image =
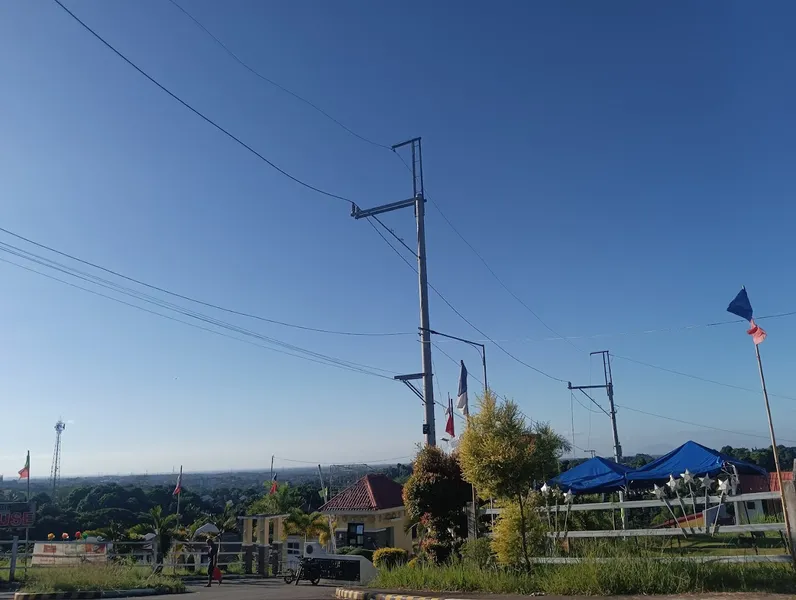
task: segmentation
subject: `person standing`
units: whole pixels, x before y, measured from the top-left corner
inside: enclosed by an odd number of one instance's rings
[[[205,587],[211,587],[214,573],[218,563],[218,546],[212,538],[208,537],[207,541],[208,551],[208,582]]]

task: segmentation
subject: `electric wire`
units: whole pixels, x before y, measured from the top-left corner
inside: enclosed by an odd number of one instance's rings
[[[759,434],[755,434],[726,429],[694,422],[650,412],[639,409],[617,404],[617,406],[630,411],[657,418],[666,420],[697,427],[741,436],[765,439],[770,439],[769,435]],[[796,441],[792,440],[783,439],[780,441],[796,444]]]
[[[582,389],[578,390],[582,393],[596,406],[607,416],[610,418],[610,414],[595,400],[585,391],[585,390]]]
[[[277,88],[309,106],[353,136],[369,144],[392,151],[391,146],[385,145],[370,139],[358,133],[344,124],[314,103],[264,75],[244,61],[237,55],[225,44],[194,16],[174,0],[169,1],[189,18],[202,30],[209,36],[228,54],[243,67],[262,80]]]
[[[176,322],[223,337],[264,349],[281,354],[291,356],[319,364],[365,374],[385,379],[392,380],[392,378],[375,372],[369,372],[315,359],[285,351],[227,334],[217,330],[206,327],[151,310],[102,293],[61,279],[0,257],[0,262],[19,268],[63,284],[86,292],[168,320]]]
[[[245,62],[193,15],[174,0],[169,1],[190,19],[230,56],[237,62],[255,76],[286,93],[309,106],[353,136],[371,145],[392,151],[401,161],[408,171],[412,172],[403,157],[390,146],[372,140],[358,133],[306,98],[296,93],[261,73]],[[431,203],[454,232],[468,247],[482,263],[499,285],[539,321],[542,325],[559,338],[564,340],[577,350],[582,351],[570,340],[562,336],[545,322],[532,308],[507,286],[481,254],[461,233],[453,224],[438,204],[430,198],[426,197]],[[414,254],[414,251],[401,240],[392,230],[388,229],[393,236],[410,251]]]
[[[381,337],[417,335],[413,332],[358,332],[334,330],[312,327],[281,321],[246,312],[228,308],[169,290],[126,275],[118,271],[110,269],[26,237],[4,228],[0,227],[1,232],[37,247],[83,264],[120,278],[179,299],[231,314],[290,328],[312,332],[346,336]]]
[[[522,306],[541,324],[558,338],[565,341],[575,349],[580,352],[582,350],[568,338],[563,336],[546,323],[535,311],[514,292],[509,288],[473,245],[464,236],[454,225],[437,203],[428,196],[424,196],[439,213],[447,224],[454,232],[477,257],[500,286]],[[404,166],[408,171],[412,172],[411,168],[400,154],[396,153]]]
[[[442,293],[428,281],[428,287],[458,316],[473,329],[476,331],[504,353],[518,363],[528,368],[545,377],[557,382],[566,383],[565,380],[554,376],[522,360],[507,350],[501,345],[496,342],[452,305]],[[370,220],[367,220],[381,238],[416,274],[418,269],[406,259],[389,241]],[[380,221],[378,222],[384,227]]]
[[[92,284],[154,305],[167,310],[225,329],[320,360],[327,364],[333,364],[346,369],[374,375],[374,371],[395,374],[395,372],[333,357],[313,351],[233,325],[141,292],[84,272],[4,243],[0,243],[0,251],[7,253]],[[34,269],[29,269],[11,261],[4,261],[10,264],[70,285],[143,310],[140,306],[128,303],[64,281],[58,278],[51,277]],[[163,317],[162,313],[147,310],[146,311]],[[393,379],[383,375],[378,375],[386,379]]]
[[[728,388],[752,393],[759,394],[760,390],[745,387],[727,383],[663,367],[642,361],[627,357],[618,355],[612,353],[611,355],[615,358],[648,367],[654,369],[684,377]],[[769,392],[769,396],[776,397],[789,400],[796,401],[796,397],[773,393]]]
[[[348,464],[361,464],[365,465],[387,463],[394,461],[412,458],[414,457],[411,455],[404,455],[406,456],[369,460],[362,460],[355,463],[345,463]],[[320,464],[323,465],[332,466],[332,463],[326,463],[323,461],[311,461],[288,458],[274,455],[274,459],[292,463],[301,464],[314,465],[316,466]],[[333,464],[339,464],[338,462]]]
[[[124,61],[170,97],[244,148],[284,176],[298,184],[310,190],[325,196],[350,203],[355,202],[347,197],[332,193],[308,183],[291,174],[274,163],[252,147],[171,91],[118,50],[109,42],[83,21],[63,4],[60,0],[52,0],[78,23]]]

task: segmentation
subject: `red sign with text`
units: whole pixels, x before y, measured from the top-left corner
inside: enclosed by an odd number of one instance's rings
[[[35,519],[35,508],[33,503],[19,502],[17,503],[4,503],[0,504],[0,528],[28,528],[33,526]]]

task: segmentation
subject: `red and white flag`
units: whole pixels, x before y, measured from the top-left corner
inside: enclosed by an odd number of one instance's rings
[[[22,469],[18,471],[19,479],[28,479],[29,481],[30,475],[30,453],[28,452],[25,465]]]
[[[278,488],[277,479],[277,474],[275,473],[272,480],[272,484],[268,495],[272,495],[276,493]]]
[[[754,322],[754,319],[750,319],[750,329],[747,330],[747,333],[752,336],[753,341],[756,346],[761,343],[765,340],[767,335],[765,331]]]
[[[182,479],[183,469],[181,465],[180,471],[175,488],[172,495],[177,496],[181,493],[182,489]]]
[[[446,415],[447,417],[445,429],[446,433],[451,436],[451,438],[455,437],[454,419],[453,406],[453,401],[449,395],[448,400],[448,407],[446,411]]]

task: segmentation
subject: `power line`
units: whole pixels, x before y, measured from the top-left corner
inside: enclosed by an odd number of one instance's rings
[[[575,400],[582,408],[590,413],[598,414],[601,412],[590,408],[586,405],[581,402],[573,393],[573,396]]]
[[[372,140],[354,131],[314,103],[264,75],[241,59],[225,44],[194,16],[174,0],[169,1],[189,18],[202,30],[216,42],[221,48],[243,67],[262,80],[274,86],[309,106],[355,137],[374,146],[393,151],[407,169],[411,172],[411,168],[406,163],[404,159],[390,146]],[[426,197],[456,234],[470,249],[483,264],[497,282],[507,292],[529,312],[546,328],[552,333],[565,341],[577,350],[581,350],[570,340],[562,336],[545,322],[533,309],[508,287],[471,243],[463,236],[441,209],[431,198]],[[414,251],[408,246],[394,232],[375,219],[414,255]]]
[[[426,196],[426,199],[432,204],[455,234],[460,238],[482,263],[499,285],[533,316],[536,320],[557,337],[565,341],[578,351],[583,351],[568,338],[561,335],[544,321],[533,309],[508,287],[471,243],[459,231],[445,214],[437,203],[433,201],[430,197]],[[402,156],[396,153],[406,169],[411,171],[411,169]]]
[[[361,464],[366,465],[383,463],[386,464],[394,461],[413,458],[412,454],[398,457],[368,460],[357,461],[357,464]],[[331,463],[324,463],[324,461],[309,461],[282,457],[274,455],[274,458],[280,460],[291,463],[312,465],[316,466],[319,464],[324,464],[331,465]]]
[[[627,357],[617,355],[612,353],[611,355],[616,358],[669,373],[708,383],[728,388],[752,393],[759,394],[760,390],[755,389],[722,382],[675,370],[662,367]],[[796,401],[796,397],[793,397],[779,394],[769,393],[770,396]]]
[[[563,383],[567,383],[563,379],[556,377],[522,360],[507,350],[501,345],[491,338],[460,312],[457,308],[453,306],[437,288],[428,281],[428,287],[433,290],[438,297],[458,316],[467,324],[499,349],[505,354],[520,364],[552,380]],[[372,222],[368,221],[377,233],[388,246],[417,274],[417,268],[406,259],[387,239],[376,227]],[[379,221],[379,224],[384,228],[390,230]]]
[[[760,438],[769,440],[768,435],[746,433],[712,426],[688,421],[672,417],[649,412],[626,406],[616,404],[621,408],[642,414],[679,423],[702,428],[748,437]],[[781,440],[787,442],[796,444],[796,441],[790,440]]]
[[[255,76],[286,93],[309,106],[328,119],[355,137],[369,144],[392,151],[392,147],[372,140],[356,132],[344,124],[314,103],[264,75],[245,62],[239,57],[225,44],[195,17],[174,0],[169,1],[187,16],[201,29],[208,35],[227,53],[236,61]]]
[[[32,245],[123,279],[162,293],[213,309],[228,313],[294,329],[320,333],[348,336],[377,337],[416,335],[412,332],[359,332],[332,330],[306,326],[286,322],[264,317],[259,315],[232,309],[184,295],[143,281],[123,274],[119,272],[67,253],[0,227],[0,231]]]
[[[130,307],[168,320],[180,323],[201,330],[244,343],[278,353],[325,365],[362,373],[386,379],[393,379],[377,373],[370,373],[357,369],[349,369],[343,366],[318,360],[277,349],[224,333],[220,331],[205,327],[148,309],[90,289],[58,278],[0,257],[0,262],[8,264],[63,284]]]
[[[118,50],[72,12],[59,0],[53,0],[78,23],[118,56],[142,75],[173,99],[244,148],[287,178],[304,187],[322,195],[350,203],[354,202],[349,198],[332,193],[312,185],[285,171],[249,145],[175,94],[143,70]]]
[[[5,252],[87,282],[134,298],[200,321],[281,347],[292,352],[284,352],[268,346],[263,347],[274,351],[304,359],[384,378],[389,380],[393,378],[374,372],[379,371],[386,373],[395,374],[394,372],[337,358],[302,348],[234,325],[159,299],[101,278],[80,271],[9,245],[0,243],[0,251]],[[219,331],[203,327],[150,310],[63,280],[8,260],[0,259],[7,263],[59,282],[132,307],[150,313],[222,335]],[[242,341],[234,336],[225,336]]]

